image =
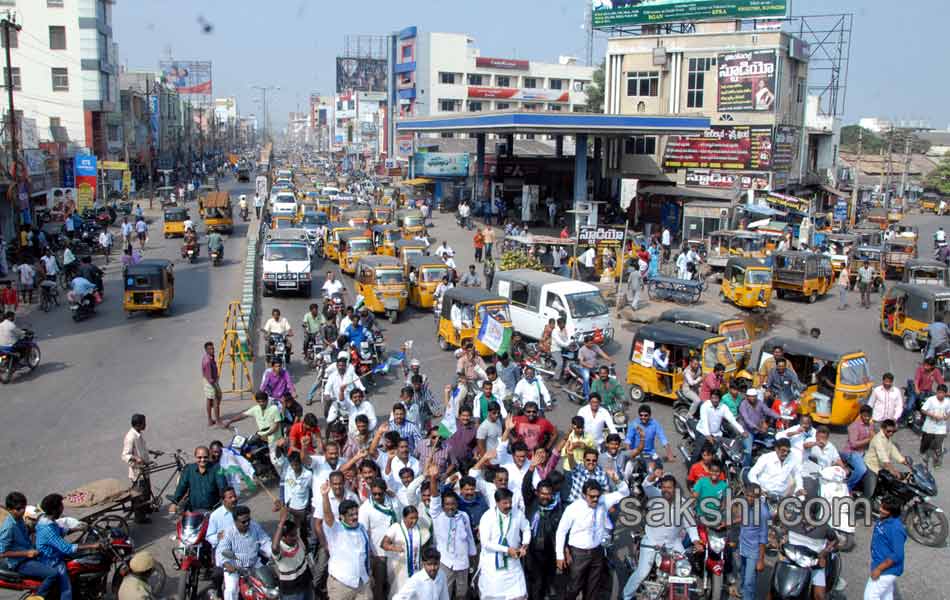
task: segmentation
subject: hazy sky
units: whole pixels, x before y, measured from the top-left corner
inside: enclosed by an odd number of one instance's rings
[[[118,0],[114,6],[113,27],[122,64],[131,69],[156,68],[159,60],[170,55],[179,60],[213,60],[215,97],[237,96],[239,113],[260,113],[259,96],[250,85],[276,85],[282,89],[270,98],[272,122],[285,123],[289,112],[306,105],[310,92],[334,93],[336,55],[341,51],[346,33],[383,34],[414,24],[424,31],[468,32],[484,55],[554,61],[558,55],[584,56],[585,34],[581,27],[587,0],[481,0],[473,2],[423,0],[343,2],[320,0]],[[855,13],[845,119],[851,122],[862,116],[928,120],[936,128],[950,127],[950,79],[946,78],[948,51],[946,26],[950,5],[936,0],[836,0],[790,0],[793,14]],[[604,41],[600,35],[595,44],[595,62],[601,62],[604,52]]]

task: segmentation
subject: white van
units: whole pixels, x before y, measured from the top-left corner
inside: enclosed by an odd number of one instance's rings
[[[599,289],[591,284],[544,272],[524,269],[505,271],[496,271],[493,283],[493,292],[511,301],[511,318],[514,329],[527,337],[539,340],[549,319],[565,316],[568,332],[581,338],[599,328],[602,332],[606,341],[613,338],[613,330],[610,324],[609,308]]]

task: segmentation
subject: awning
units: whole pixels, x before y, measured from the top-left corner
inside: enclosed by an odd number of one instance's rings
[[[433,183],[433,180],[428,178],[415,178],[398,182],[398,184],[411,185],[423,185]]]
[[[830,186],[824,184],[820,186],[821,189],[830,194],[842,198],[846,198],[850,195],[840,190],[835,189]]]
[[[670,186],[649,186],[637,189],[639,194],[667,197],[694,198],[709,200],[730,201],[734,199],[737,194],[731,191],[703,190],[688,187]]]
[[[762,215],[769,217],[774,216],[785,216],[787,213],[768,206],[753,204],[743,204],[741,205],[737,205],[737,209],[747,212]]]
[[[807,214],[810,204],[809,200],[774,192],[770,192],[765,200],[771,204],[775,204],[802,214]]]

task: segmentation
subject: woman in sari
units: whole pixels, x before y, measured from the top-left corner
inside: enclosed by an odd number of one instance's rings
[[[429,528],[420,528],[418,523],[419,519],[418,509],[414,506],[405,506],[402,512],[402,520],[390,526],[380,545],[388,554],[387,567],[390,590],[393,595],[400,590],[412,575],[421,570],[421,548],[429,540]]]

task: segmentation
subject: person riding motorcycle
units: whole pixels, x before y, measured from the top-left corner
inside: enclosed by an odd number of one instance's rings
[[[242,218],[247,218],[248,207],[247,202],[247,197],[245,194],[241,194],[239,198],[239,208]]]
[[[928,340],[925,356],[925,359],[933,359],[938,352],[943,352],[950,349],[950,328],[944,320],[936,320],[927,326]]]
[[[223,249],[224,249],[222,236],[218,232],[214,231],[208,235],[208,243],[209,255],[217,250],[219,254],[221,259],[223,260]]]
[[[306,349],[314,338],[321,335],[324,326],[327,322],[325,315],[319,310],[319,306],[315,303],[309,305],[309,311],[304,315],[301,323],[305,336],[303,346]]]
[[[94,283],[80,275],[76,277],[71,281],[70,290],[67,294],[67,298],[71,303],[78,304],[87,296],[93,294],[97,289]]]
[[[263,325],[262,332],[267,335],[274,334],[283,336],[286,347],[286,354],[289,362],[292,348],[290,339],[293,335],[293,331],[287,319],[281,316],[280,310],[276,308],[272,310],[272,317]]]
[[[15,313],[12,311],[8,311],[4,314],[4,318],[0,323],[0,352],[13,352],[13,346],[24,336],[24,330],[17,328],[15,322]]]
[[[322,391],[322,395],[325,402],[331,403],[335,401],[343,402],[351,390],[355,388],[365,391],[365,387],[360,379],[356,374],[355,370],[352,364],[348,364],[348,355],[345,351],[341,351],[337,356],[335,368],[328,371],[326,382]]]
[[[791,369],[787,368],[787,362],[783,357],[775,360],[775,365],[768,373],[765,387],[777,398],[784,402],[790,402],[798,399],[799,394],[803,387],[796,373]]]
[[[193,228],[186,228],[183,238],[183,243],[181,253],[183,258],[187,257],[189,249],[193,249],[196,256],[199,254],[199,247],[196,234]]]
[[[81,263],[78,270],[78,276],[83,278],[94,284],[97,290],[101,292],[103,291],[103,279],[104,273],[100,268],[93,264],[90,256],[85,256],[81,259]]]

